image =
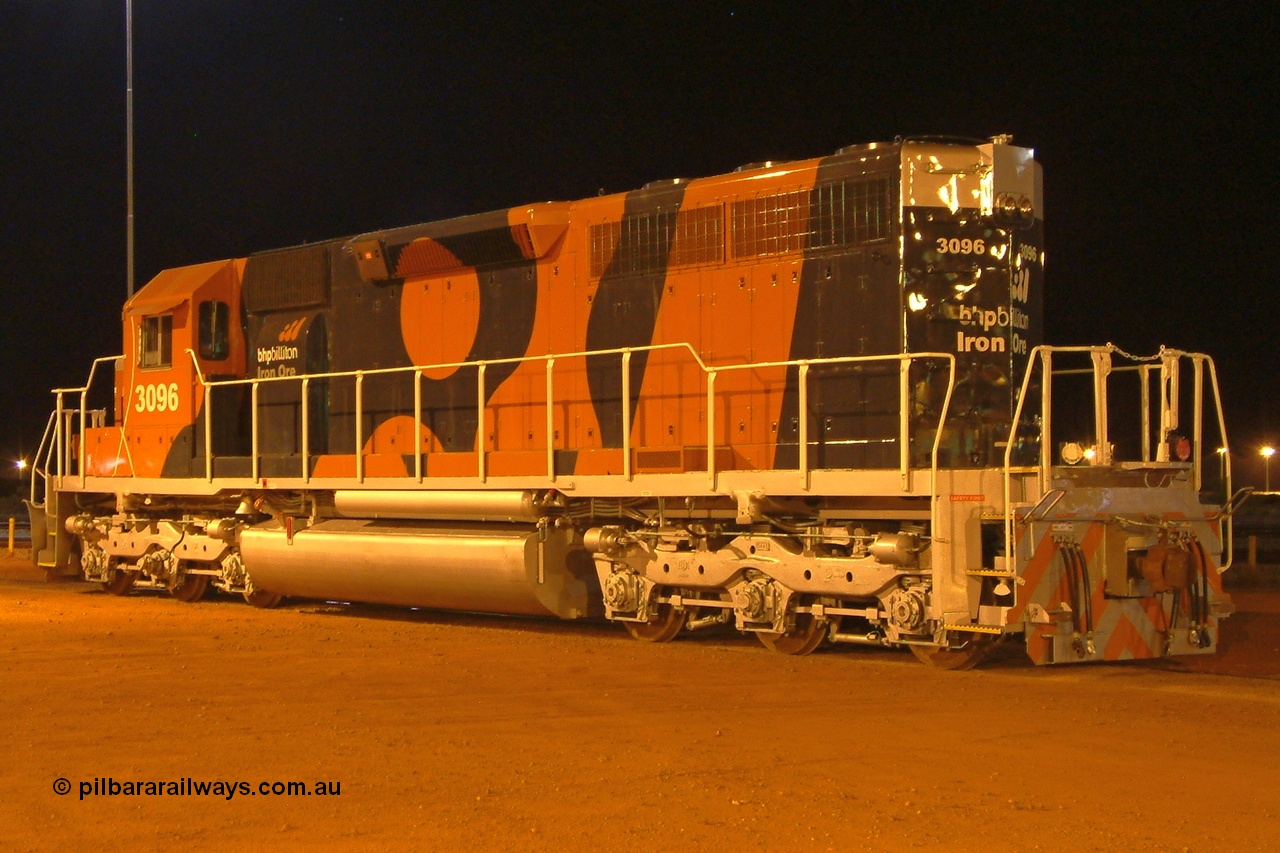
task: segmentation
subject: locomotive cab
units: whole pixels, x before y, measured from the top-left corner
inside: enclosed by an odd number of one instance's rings
[[[168,270],[159,274],[126,303],[123,313],[123,356],[117,361],[113,424],[91,427],[85,431],[84,471],[88,476],[145,477],[190,476],[191,460],[203,456],[204,430],[201,415],[205,400],[204,382],[244,376],[244,343],[239,321],[240,264],[234,261],[222,261]],[[231,422],[215,438],[215,446],[235,440],[235,423]]]

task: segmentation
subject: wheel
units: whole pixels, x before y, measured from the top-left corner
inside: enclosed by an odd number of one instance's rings
[[[246,590],[243,595],[246,601],[253,607],[264,609],[268,609],[276,607],[282,601],[282,596],[260,588],[256,588],[251,591]]]
[[[673,639],[686,624],[688,616],[687,610],[674,608],[669,604],[659,604],[658,615],[648,623],[632,622],[624,622],[627,631],[636,639],[648,642],[667,642]]]
[[[179,583],[169,589],[170,594],[178,600],[189,603],[198,601],[204,597],[209,587],[210,579],[209,575],[186,574]]]
[[[129,593],[138,577],[138,572],[133,572],[121,570],[113,570],[110,574],[111,579],[101,584],[103,590],[113,595],[122,596]]]
[[[911,651],[921,662],[938,669],[959,671],[973,668],[988,654],[998,641],[999,637],[988,635],[977,635],[960,649],[954,649],[932,646],[910,645]]]
[[[771,633],[757,632],[756,636],[763,645],[778,653],[789,655],[807,655],[816,649],[827,638],[830,628],[829,623],[817,619],[810,613],[797,613],[794,627],[782,633]]]

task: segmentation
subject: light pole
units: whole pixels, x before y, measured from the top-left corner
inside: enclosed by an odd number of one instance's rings
[[[125,1],[126,22],[126,117],[127,131],[126,135],[127,209],[126,235],[127,251],[127,295],[130,299],[134,293],[135,282],[134,259],[134,174],[133,93],[133,50],[132,27],[132,0]]]
[[[1264,459],[1264,476],[1265,484],[1264,491],[1270,492],[1269,477],[1269,464],[1272,457],[1277,451],[1273,446],[1265,446],[1260,449],[1260,454]]]
[[[1219,457],[1220,467],[1220,481],[1224,489],[1226,488],[1226,465],[1228,450],[1226,447],[1219,447],[1216,451]]]

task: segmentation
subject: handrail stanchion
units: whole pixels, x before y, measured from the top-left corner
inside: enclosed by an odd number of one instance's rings
[[[414,455],[415,463],[414,474],[417,482],[422,483],[424,478],[422,445],[423,441],[422,383],[422,369],[416,369],[414,374],[415,450]]]
[[[707,373],[707,470],[710,489],[714,489],[716,485],[715,438],[716,425],[715,406],[715,383],[718,372],[717,368],[708,368]]]
[[[1203,384],[1203,361],[1198,358],[1192,358],[1194,406],[1192,446],[1194,478],[1194,486],[1198,494],[1202,487],[1202,450]]]
[[[808,384],[809,362],[800,362],[798,373],[798,467],[802,490],[809,491],[808,426],[807,412],[808,408]]]
[[[260,479],[260,461],[259,410],[259,395],[260,383],[255,380],[251,386],[251,476],[256,484]]]
[[[554,423],[553,371],[555,359],[550,357],[546,362],[546,431],[547,453],[547,476],[550,481],[555,482],[556,477],[555,464]]]
[[[212,401],[213,395],[211,387],[201,380],[201,386],[204,392],[203,399],[205,435],[205,472],[207,482],[212,483],[214,479],[213,472],[213,463],[212,444],[213,440],[212,427],[213,422],[212,409]]]
[[[1041,350],[1042,377],[1041,396],[1041,417],[1042,423],[1041,434],[1039,490],[1042,495],[1048,490],[1052,460],[1052,351],[1047,348],[1036,348]]]
[[[1042,494],[1045,486],[1045,475],[1050,458],[1047,449],[1050,439],[1049,406],[1051,390],[1050,351],[1041,345],[1033,348],[1027,359],[1022,382],[1016,399],[1003,461],[1004,524],[1006,567],[1016,567],[1016,558],[1014,536],[1014,514],[1012,510],[1012,456],[1017,443],[1018,431],[1037,362],[1041,365],[1042,377],[1041,393],[1040,454],[1037,482]],[[955,381],[955,362],[952,356],[950,377],[946,401],[949,405]],[[938,445],[936,440],[934,466],[936,473],[936,456]],[[945,424],[946,410],[945,405],[941,423]],[[1026,501],[1026,490],[1024,485],[1022,497]]]
[[[65,453],[65,459],[63,464],[63,468],[66,477],[70,477],[74,474],[72,465],[73,453],[74,434],[73,430],[75,414],[75,409],[67,409],[64,413],[64,418],[63,429],[66,436]]]
[[[622,352],[621,367],[622,372],[621,381],[623,472],[624,480],[632,481],[631,448],[631,408],[630,375],[631,351],[628,347]]]
[[[363,448],[364,444],[363,429],[363,385],[364,375],[363,371],[356,371],[355,376],[355,448],[356,478],[359,483],[364,483],[364,467]]]
[[[304,483],[310,483],[310,467],[309,463],[310,451],[309,418],[309,401],[310,377],[305,375],[301,382],[301,447],[302,477]]]
[[[209,384],[205,378],[197,356],[194,350],[188,348],[184,351],[190,359],[196,384],[203,392],[202,400],[204,416],[204,441],[205,471],[207,482],[213,482],[212,463],[212,394]],[[193,406],[195,405],[193,393]],[[90,380],[92,382],[92,370]]]
[[[52,448],[53,440],[54,423],[56,416],[56,412],[51,414],[48,420],[39,445],[30,465],[31,479],[29,490],[29,500],[32,505],[41,505],[37,500],[37,478],[43,479],[46,484],[45,494],[47,500],[47,480],[49,469],[49,452]]]
[[[1140,385],[1140,399],[1141,459],[1144,463],[1151,462],[1150,391],[1150,364],[1140,364],[1138,370]]]
[[[486,440],[485,411],[486,407],[485,390],[485,382],[486,362],[478,362],[477,377],[478,402],[477,423],[477,474],[481,483],[487,482],[486,453]]]
[[[65,441],[63,417],[63,405],[64,399],[62,391],[56,394],[56,406],[57,420],[55,437],[57,457],[56,476],[61,480],[64,470]]]
[[[1216,372],[1216,366],[1212,358],[1206,358],[1209,370],[1210,383],[1213,390],[1219,433],[1223,443],[1224,459],[1223,465],[1224,481],[1224,500],[1229,502],[1233,493],[1231,463],[1225,420]],[[1221,513],[1219,517],[1220,539],[1223,543],[1223,552],[1226,560],[1220,563],[1219,572],[1224,572],[1231,567],[1234,557],[1234,529],[1233,514],[1226,515],[1225,522]]]
[[[1177,413],[1176,409],[1178,392],[1178,366],[1175,360],[1171,365],[1169,357],[1162,351],[1160,361],[1160,423],[1159,442],[1156,448],[1155,461],[1160,462],[1170,462],[1169,438],[1177,426]]]
[[[940,528],[940,496],[938,492],[938,458],[956,382],[956,360],[953,354],[945,354],[948,364],[948,384],[939,415],[930,456],[930,530],[935,534]],[[1006,448],[1006,455],[1012,446],[1013,430],[1011,428],[1010,439]],[[1006,509],[1009,483],[1006,464]],[[927,357],[936,358],[939,354],[931,353]]]
[[[1094,393],[1095,439],[1097,446],[1095,450],[1095,464],[1109,466],[1112,462],[1112,456],[1109,435],[1109,413],[1107,396],[1108,382],[1112,366],[1111,354],[1109,350],[1095,349],[1090,353],[1093,365]]]
[[[1180,429],[1180,358],[1176,352],[1162,350],[1162,377],[1167,377],[1167,381],[1162,383],[1162,391],[1167,408],[1162,420],[1163,425],[1161,439],[1163,454],[1160,461],[1170,461],[1169,450],[1169,438]]]
[[[85,468],[86,456],[86,449],[87,397],[88,389],[87,384],[80,394],[79,415],[77,461],[81,489],[85,487],[87,476]]]
[[[899,374],[900,426],[899,436],[900,450],[900,466],[903,491],[911,491],[910,455],[910,390],[909,375],[911,363],[910,356],[905,356],[899,360]]]

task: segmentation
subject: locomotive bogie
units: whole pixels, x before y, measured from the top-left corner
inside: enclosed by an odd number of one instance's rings
[[[227,592],[244,594],[252,589],[252,582],[245,571],[239,556],[237,540],[243,521],[233,518],[140,516],[136,515],[98,516],[81,514],[67,518],[65,528],[77,539],[81,571],[87,580],[101,583],[109,589],[150,588],[167,590],[180,600],[193,601],[202,598],[209,587]]]

